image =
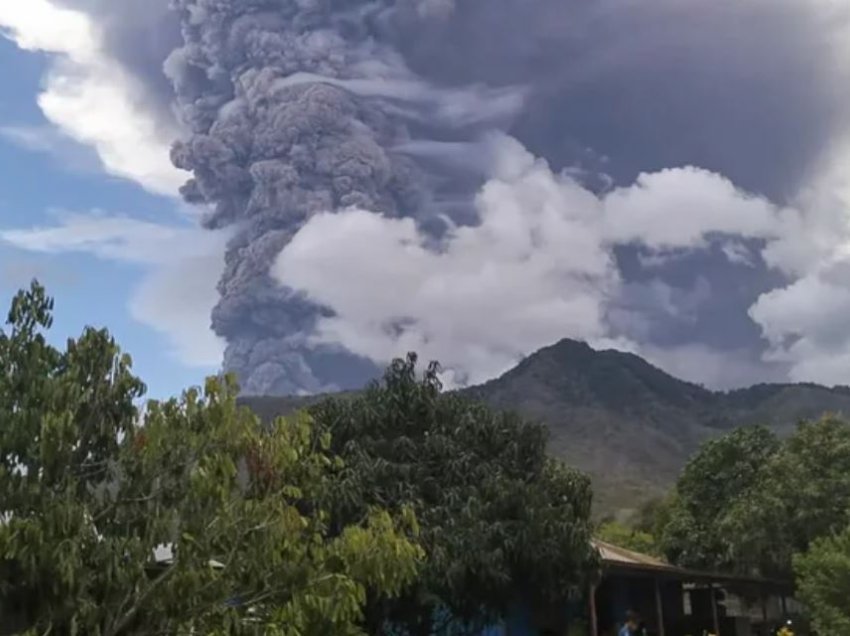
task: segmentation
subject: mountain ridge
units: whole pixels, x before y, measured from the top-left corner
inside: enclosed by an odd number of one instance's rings
[[[743,425],[762,424],[782,435],[790,433],[801,419],[816,418],[827,412],[850,414],[850,387],[826,387],[811,383],[763,384],[727,391],[714,391],[670,375],[639,356],[611,349],[595,350],[586,343],[567,338],[531,354],[501,376],[480,385],[459,390],[460,394],[496,408],[515,411],[546,425],[550,433],[550,453],[589,473],[594,482],[598,513],[629,509],[669,488],[691,454],[706,440]],[[326,396],[303,397],[245,397],[240,400],[266,419],[308,406]]]

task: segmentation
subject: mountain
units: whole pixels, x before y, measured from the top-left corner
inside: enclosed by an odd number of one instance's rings
[[[596,351],[584,343],[566,339],[532,354],[503,376],[460,393],[500,409],[514,410],[546,424],[550,431],[550,449],[552,454],[589,473],[594,481],[598,513],[633,508],[636,504],[668,489],[689,457],[706,440],[739,426],[760,423],[787,435],[801,419],[820,417],[825,412],[850,414],[850,387],[828,388],[811,384],[766,384],[729,392],[715,392],[669,375],[635,355],[612,350]],[[319,400],[321,396],[306,398],[244,397],[243,401],[265,419],[287,413]]]
[[[599,511],[626,508],[670,487],[689,456],[707,439],[743,425],[761,423],[784,435],[790,432],[799,420],[821,416],[825,412],[850,412],[850,388],[828,388],[810,384],[764,385],[728,392],[714,392],[669,375],[635,355],[612,350],[598,351],[581,342],[565,340],[534,353],[500,378],[465,391],[468,395],[498,408],[513,409],[545,423],[550,430],[551,453],[592,474]]]

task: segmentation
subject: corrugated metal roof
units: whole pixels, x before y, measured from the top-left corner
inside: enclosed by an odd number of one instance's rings
[[[604,565],[610,568],[636,572],[640,571],[663,576],[668,576],[687,581],[697,581],[727,583],[734,582],[787,587],[792,585],[790,581],[780,581],[751,576],[744,576],[692,570],[675,566],[659,558],[629,550],[594,538],[592,543],[599,553]]]
[[[650,566],[654,568],[668,568],[675,571],[676,567],[662,560],[652,556],[636,552],[596,539],[592,541],[593,546],[598,550],[603,561],[611,564],[634,565],[641,565]]]

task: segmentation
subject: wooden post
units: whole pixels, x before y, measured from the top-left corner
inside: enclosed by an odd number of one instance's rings
[[[658,629],[658,636],[665,636],[665,630],[662,598],[660,586],[658,578],[654,578],[654,582],[655,594]]]
[[[710,584],[709,588],[711,603],[712,613],[714,632],[715,636],[720,636],[720,629],[716,595],[714,586]]]
[[[591,584],[589,588],[589,599],[590,625],[590,636],[598,636],[598,624],[596,602],[596,585]]]

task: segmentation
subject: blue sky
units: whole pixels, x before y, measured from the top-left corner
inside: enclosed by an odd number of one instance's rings
[[[21,50],[9,40],[0,38],[0,67],[5,71],[0,106],[0,162],[3,168],[0,190],[0,230],[17,230],[55,225],[56,218],[64,213],[88,214],[91,210],[130,215],[134,218],[185,226],[190,224],[181,218],[176,200],[150,193],[131,180],[112,177],[103,169],[92,149],[65,139],[55,155],[32,148],[39,133],[47,143],[55,131],[38,106],[37,100],[49,62],[44,54]],[[167,335],[133,318],[128,309],[133,294],[143,283],[150,270],[142,264],[104,259],[85,251],[49,253],[22,249],[0,239],[0,292],[5,310],[15,291],[37,276],[56,300],[55,324],[50,337],[59,345],[68,337],[78,335],[86,325],[107,326],[125,350],[132,355],[136,371],[146,381],[152,397],[164,397],[201,381],[204,375],[216,371],[214,366],[185,364],[173,349]],[[13,135],[15,131],[28,131],[34,139],[29,145]]]

